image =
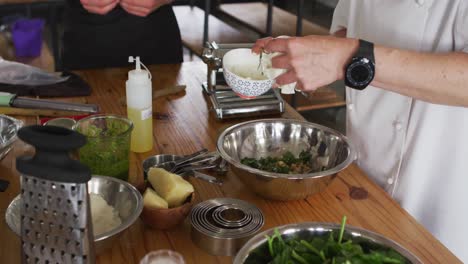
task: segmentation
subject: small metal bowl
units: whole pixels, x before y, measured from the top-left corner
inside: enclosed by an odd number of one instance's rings
[[[111,247],[118,237],[137,220],[143,208],[143,202],[141,194],[130,184],[124,181],[112,177],[93,175],[91,180],[88,183],[88,192],[100,195],[106,200],[108,204],[114,207],[118,212],[121,219],[121,225],[107,232],[95,236],[95,247],[96,255]],[[19,236],[21,235],[20,216],[20,207],[21,199],[19,194],[10,204],[6,211],[5,219],[10,229]]]
[[[0,160],[1,160],[8,154],[12,147],[13,141],[14,143],[17,138],[17,131],[23,126],[23,122],[20,120],[11,117],[6,115],[1,115],[0,113]]]
[[[422,262],[413,254],[397,243],[381,235],[361,228],[353,227],[347,225],[345,228],[344,238],[347,240],[352,238],[353,242],[364,243],[372,247],[385,248],[391,248],[407,259],[408,263],[418,264]],[[306,222],[305,223],[291,224],[282,226],[276,228],[282,236],[283,240],[287,240],[291,238],[297,238],[309,240],[315,237],[323,237],[328,238],[330,231],[339,232],[340,228],[339,224],[330,223]],[[265,249],[267,251],[268,245],[266,236],[273,236],[275,228],[272,228],[256,235],[247,242],[240,250],[237,254],[233,262],[235,264],[242,264],[246,262],[253,251]]]
[[[145,159],[142,164],[144,174],[144,178],[147,179],[147,172],[148,172],[150,168],[157,166],[165,162],[174,161],[175,161],[183,157],[183,156],[174,155],[168,154],[159,154],[161,155],[157,155],[151,156]]]
[[[247,187],[259,195],[268,199],[279,200],[293,200],[302,199],[308,196],[321,191],[328,186],[337,173],[349,166],[356,157],[352,147],[347,138],[338,132],[320,125],[304,121],[285,119],[262,119],[237,124],[228,128],[217,138],[217,149],[221,156],[231,165],[231,169]],[[286,174],[264,171],[247,166],[241,163],[241,159],[248,157],[258,159],[266,157],[278,157],[289,151],[297,157],[304,150],[311,151],[313,158],[312,162],[318,164],[320,158],[320,167],[305,174]]]

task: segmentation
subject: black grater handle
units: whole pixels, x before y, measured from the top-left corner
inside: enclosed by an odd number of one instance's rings
[[[26,175],[48,180],[53,181],[69,183],[85,183],[91,179],[91,172],[89,168],[82,164],[78,161],[71,158],[71,152],[86,144],[86,137],[75,131],[60,127],[52,126],[44,126],[34,125],[21,128],[18,132],[18,137],[25,142],[35,147],[36,151],[34,156],[22,156],[17,158],[17,170],[21,173]]]

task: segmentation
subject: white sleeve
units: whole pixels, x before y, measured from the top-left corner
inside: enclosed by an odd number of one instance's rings
[[[340,0],[337,5],[334,11],[332,23],[330,30],[330,34],[333,34],[340,30],[348,27],[348,22],[350,11],[351,4],[351,0]]]
[[[461,0],[458,9],[457,17],[455,23],[454,32],[455,30],[455,51],[462,51],[468,53],[468,1],[464,0]]]

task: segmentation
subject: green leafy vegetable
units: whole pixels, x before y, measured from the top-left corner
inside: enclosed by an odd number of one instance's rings
[[[354,238],[355,242],[348,236],[344,234],[346,221],[346,217],[343,217],[340,232],[332,232],[327,236],[304,237],[305,233],[299,234],[294,237],[284,240],[278,230],[275,230],[273,235],[267,238],[267,243],[261,246],[254,251],[250,253],[248,257],[244,263],[249,264],[315,264],[321,264],[325,263],[332,264],[401,264],[410,263],[406,259],[393,249],[371,243],[362,239]]]
[[[306,173],[311,170],[310,164],[312,156],[312,154],[306,151],[302,151],[297,158],[290,152],[288,151],[278,158],[272,157],[267,157],[258,159],[250,158],[245,158],[241,159],[241,163],[250,167],[261,170],[278,173],[291,174],[297,174]]]

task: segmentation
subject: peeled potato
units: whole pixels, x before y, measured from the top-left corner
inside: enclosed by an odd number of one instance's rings
[[[159,168],[151,168],[148,173],[148,179],[151,184],[153,188],[168,204],[170,208],[175,207],[182,205],[187,198],[194,192],[194,188],[189,182],[185,180],[180,176],[169,172],[163,169]]]
[[[168,203],[156,193],[157,192],[150,188],[149,189],[148,187],[144,193],[143,198],[144,206],[157,209],[167,209],[168,207]]]

